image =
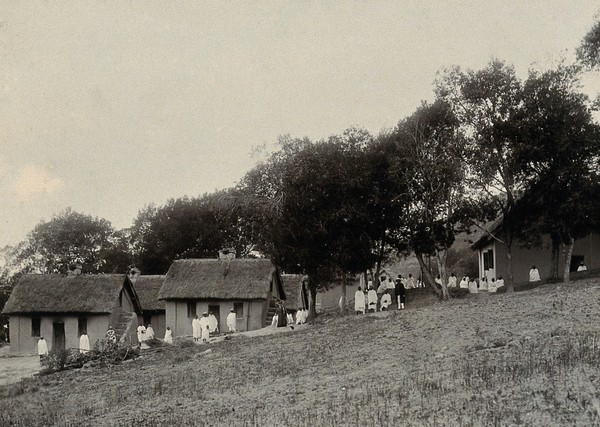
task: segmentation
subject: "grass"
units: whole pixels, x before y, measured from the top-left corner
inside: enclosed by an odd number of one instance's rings
[[[299,426],[461,425],[465,426],[542,425],[600,425],[600,329],[598,321],[600,280],[588,279],[569,285],[545,285],[526,292],[497,295],[480,295],[444,303],[428,299],[429,305],[415,303],[406,310],[363,316],[324,316],[314,325],[277,335],[250,338],[238,337],[212,345],[177,345],[156,349],[152,353],[121,365],[57,373],[14,385],[15,393],[0,393],[0,425],[28,426],[47,425],[73,426],[86,425],[154,426],[170,425]]]

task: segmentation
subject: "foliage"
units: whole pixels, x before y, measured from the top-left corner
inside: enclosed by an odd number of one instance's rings
[[[583,64],[591,68],[596,68],[600,66],[600,21],[597,21],[583,39],[577,51],[577,57]]]
[[[86,364],[95,366],[97,365],[101,366],[118,364],[126,360],[135,358],[139,356],[139,349],[123,345],[108,345],[101,349],[97,347],[85,353],[80,353],[79,350],[61,350],[53,352],[41,360],[42,369],[40,374],[46,374],[71,369],[77,369],[82,367]]]

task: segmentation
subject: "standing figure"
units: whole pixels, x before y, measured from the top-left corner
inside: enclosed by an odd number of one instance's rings
[[[170,327],[167,327],[165,333],[164,339],[164,343],[171,344],[173,343],[173,340],[172,331]]]
[[[405,308],[405,304],[406,290],[403,281],[401,280],[401,276],[399,276],[399,277],[396,281],[395,291],[397,303],[398,305],[398,309],[403,309]]]
[[[529,281],[532,282],[539,281],[541,280],[539,272],[535,265],[533,265],[529,272]]]
[[[39,341],[38,341],[37,346],[38,354],[41,362],[48,354],[49,354],[46,340],[42,337],[40,337]]]
[[[210,333],[218,333],[218,321],[216,317],[212,312],[209,312],[208,318],[209,320],[209,329]]]
[[[155,338],[155,334],[153,328],[151,324],[148,324],[148,325],[146,329],[146,340],[150,340]]]
[[[115,345],[117,340],[116,334],[112,327],[113,326],[109,326],[107,331],[106,334],[106,341],[109,346]]]
[[[280,301],[278,302],[277,315],[277,319],[278,317],[277,323],[277,327],[283,327],[287,326],[287,312],[282,302]]]
[[[207,342],[210,336],[210,324],[208,316],[208,313],[204,312],[202,317],[199,321],[199,325],[201,333],[201,339],[203,342]]]
[[[80,353],[87,353],[90,349],[90,344],[88,335],[87,335],[86,331],[83,331],[82,335],[80,336],[79,347]]]
[[[360,286],[359,286],[356,292],[355,293],[355,310],[356,314],[364,314],[365,312],[365,296]]]
[[[137,335],[138,343],[141,344],[144,340],[145,342],[145,337],[146,329],[144,325],[142,324],[140,324],[137,328]]]
[[[457,279],[453,272],[451,274],[448,280],[448,285],[449,289],[450,287],[455,288],[457,285]]]
[[[380,310],[383,311],[387,310],[390,305],[391,305],[392,301],[391,302],[391,297],[388,290],[386,288],[386,290],[382,296],[380,302],[380,306],[381,306]]]
[[[228,315],[226,320],[229,334],[230,333],[235,333],[236,331],[236,314],[234,309],[231,309],[229,314]]]
[[[368,308],[370,312],[376,312],[378,299],[377,292],[371,287],[368,292],[367,298],[368,300]]]
[[[463,276],[460,282],[459,287],[462,288],[468,288],[468,278],[467,276]]]
[[[198,315],[196,315],[194,319],[192,321],[192,332],[194,341],[198,341],[200,339],[201,335],[201,328],[200,321],[198,317]]]

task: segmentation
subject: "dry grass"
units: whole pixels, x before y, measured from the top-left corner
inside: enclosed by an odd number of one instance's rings
[[[157,349],[147,356],[119,366],[60,373],[16,385],[11,396],[0,399],[0,425],[34,426],[39,425],[81,426],[85,425],[159,426],[164,425],[198,426],[207,425],[254,426],[275,425],[312,426],[449,425],[600,425],[600,367],[599,280],[590,279],[570,285],[547,285],[527,292],[499,295],[478,295],[462,300],[366,316],[324,317],[315,325],[283,334],[250,338],[238,337],[209,346],[175,346]],[[213,352],[198,354],[209,347]]]

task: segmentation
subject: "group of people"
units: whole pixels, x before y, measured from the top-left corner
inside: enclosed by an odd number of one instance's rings
[[[210,337],[210,334],[218,333],[218,321],[212,312],[204,312],[202,318],[199,318],[197,314],[192,321],[192,334],[194,341],[198,341],[207,342]]]
[[[366,292],[359,286],[354,296],[355,314],[363,314],[367,312],[376,312],[379,306],[380,311],[388,310],[392,303],[392,298],[391,293],[394,293],[398,309],[404,309],[406,301],[406,285],[407,281],[399,274],[397,278],[394,282],[390,277],[388,280],[382,280],[377,290],[374,289],[371,281],[368,282],[368,288]],[[412,280],[412,275],[409,276]]]
[[[151,324],[150,324],[146,327],[142,324],[140,324],[137,328],[137,338],[138,342],[140,345],[144,342],[155,338],[155,333],[153,328]]]

